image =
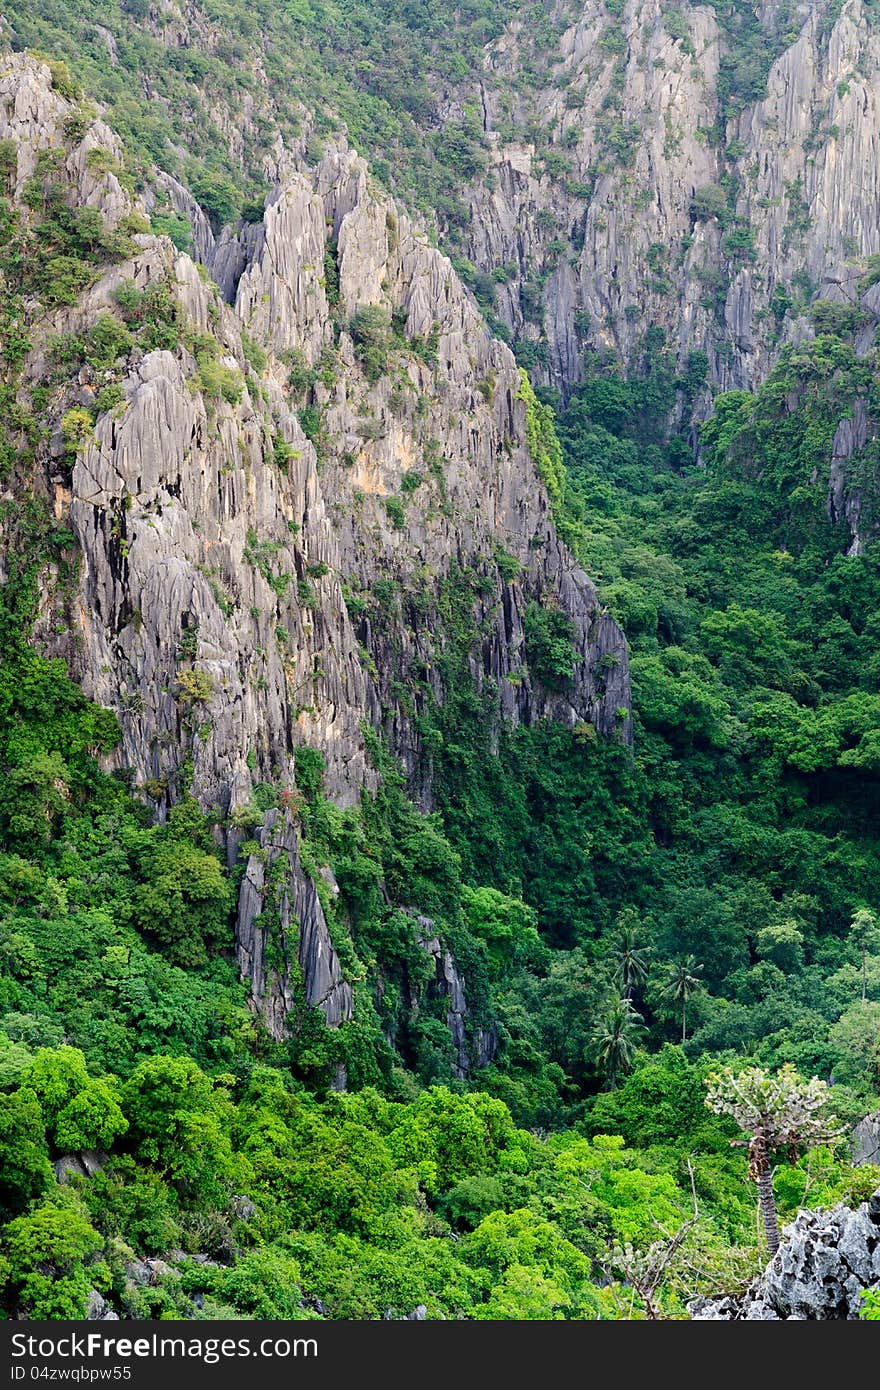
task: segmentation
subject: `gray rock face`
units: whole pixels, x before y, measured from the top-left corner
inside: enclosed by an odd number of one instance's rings
[[[862,1119],[853,1132],[853,1161],[857,1166],[868,1164],[880,1166],[880,1111],[876,1111]]]
[[[167,176],[156,176],[162,192],[193,226],[196,249],[217,279],[213,284],[165,238],[139,235],[134,258],[107,271],[80,300],[37,327],[23,376],[34,383],[45,376],[48,332],[86,332],[125,280],[140,291],[160,284],[179,304],[184,324],[176,347],[133,353],[98,379],[87,364],[57,410],[95,400],[98,386],[117,384],[124,399],[101,415],[71,465],[59,430],[34,483],[75,534],[83,558],[76,591],[64,601],[47,574],[35,636],[46,651],[65,657],[88,697],[118,714],[122,739],[106,765],[125,770],[162,819],[189,784],[201,803],[228,818],[227,860],[234,863],[257,782],[293,797],[297,751],[307,745],[323,754],[326,792],[343,807],[377,781],[366,754],[364,726],[382,730],[424,808],[432,806],[431,761],[420,741],[419,716],[445,696],[436,661],[449,637],[443,615],[451,589],[465,594],[475,634],[468,659],[474,686],[496,697],[498,726],[553,719],[625,741],[631,737],[626,641],[556,533],[548,496],[530,452],[520,374],[508,349],[492,337],[448,261],[372,183],[362,159],[341,149],[308,175],[287,175],[268,200],[263,221],[217,239],[186,191]],[[239,903],[237,953],[257,1008],[276,1037],[284,1035],[298,965],[306,998],[333,1026],[350,1015],[351,1001],[314,887],[299,859],[295,818],[285,810],[257,831],[266,861],[248,861]],[[45,66],[13,54],[0,78],[0,136],[18,142],[18,190],[44,145],[61,142],[69,104],[52,91]],[[120,152],[113,134],[97,120],[66,158],[75,198],[101,209],[111,226],[133,207],[130,195],[89,151]],[[530,602],[561,610],[571,622],[576,661],[571,680],[551,691],[529,670],[523,618]],[[368,305],[387,316],[385,361],[368,370],[351,319]],[[315,370],[309,415],[289,383],[291,359]],[[445,979],[456,1017],[454,969]],[[279,919],[269,939],[270,899]]]
[[[47,65],[21,54],[4,54],[0,68],[0,139],[15,141],[17,148],[17,163],[13,195],[19,197],[27,180],[34,174],[39,153],[61,143],[64,123],[71,111],[71,104],[52,89],[50,73]],[[67,152],[66,171],[77,182],[80,203],[100,209],[111,228],[131,209],[131,201],[112,169],[97,168],[88,156],[96,150],[104,151],[114,161],[121,160],[122,148],[118,137],[103,121],[94,120],[78,143]]]
[[[315,885],[301,868],[296,831],[291,819],[274,810],[267,812],[258,836],[264,855],[249,857],[240,893],[236,937],[239,964],[243,977],[250,979],[253,1000],[273,1037],[285,1037],[288,1018],[298,1006],[291,966],[296,959],[301,969],[305,1004],[321,1011],[330,1028],[352,1016],[352,987],[344,980]]]
[[[467,1021],[469,1012],[466,996],[466,984],[449,949],[445,947],[434,931],[434,922],[429,918],[420,916],[416,919],[417,943],[429,958],[433,967],[433,973],[424,992],[427,999],[438,998],[446,1001],[446,1024],[449,1030],[453,1051],[452,1074],[459,1079],[467,1078],[476,1067],[486,1066],[493,1060],[497,1046],[497,1030],[494,1025],[486,1029],[476,1029],[473,1040],[469,1040]],[[416,1013],[422,1004],[422,990],[412,990],[410,1000],[410,1010]]]
[[[92,1289],[89,1294],[85,1317],[89,1321],[102,1321],[119,1320],[118,1314],[109,1306],[103,1296],[97,1290]]]
[[[784,1230],[781,1248],[764,1273],[742,1298],[699,1300],[688,1307],[694,1320],[854,1320],[859,1317],[862,1291],[880,1288],[880,1189],[854,1212],[842,1204],[828,1211],[800,1211],[794,1223]]]
[[[53,1163],[56,1179],[61,1186],[70,1182],[71,1178],[80,1178],[87,1179],[92,1177],[108,1162],[108,1155],[102,1151],[94,1150],[88,1150],[75,1154],[64,1154]]]
[[[798,278],[806,274],[820,294],[843,298],[857,277],[857,261],[880,248],[876,211],[880,189],[880,39],[860,0],[846,0],[840,7],[806,4],[796,10],[797,38],[780,52],[770,71],[767,94],[725,125],[722,151],[713,132],[721,116],[719,76],[727,42],[711,8],[687,3],[675,8],[684,26],[673,32],[662,0],[629,0],[615,21],[600,0],[585,0],[555,50],[534,103],[542,144],[511,143],[507,133],[510,93],[523,85],[522,66],[530,54],[518,20],[487,51],[480,89],[461,96],[483,107],[492,174],[474,184],[465,234],[468,256],[485,272],[507,265],[515,271],[498,292],[499,314],[515,333],[548,343],[547,381],[564,390],[580,377],[582,348],[611,349],[628,363],[648,323],[663,326],[681,361],[694,349],[708,352],[711,376],[719,386],[753,388],[763,379],[780,343],[774,293],[796,297]],[[730,244],[717,217],[692,213],[694,191],[718,184],[725,167],[733,171],[737,189],[734,214],[753,234],[753,251]],[[792,22],[774,6],[761,11],[769,45],[776,45],[778,25]],[[527,315],[523,288],[542,277],[537,311]],[[557,173],[542,156],[542,145],[562,164]],[[462,104],[453,102],[447,114],[458,119]]]
[[[215,248],[215,240],[209,220],[193,196],[179,181],[164,171],[156,170],[154,177],[155,188],[169,203],[173,211],[185,219],[192,229],[193,254],[198,261],[205,263],[210,260]],[[152,211],[156,200],[152,190],[145,201],[148,211]]]
[[[876,537],[878,521],[870,505],[864,506],[863,488],[858,482],[858,472],[852,468],[852,458],[877,436],[877,422],[869,414],[867,402],[858,397],[852,404],[850,414],[840,420],[833,439],[827,508],[829,518],[833,523],[843,521],[848,525],[852,538],[847,554],[856,556],[862,552],[865,542]],[[858,355],[865,356],[874,350],[877,324],[880,320],[880,285],[875,285],[857,299],[868,322],[855,336],[855,348]],[[867,488],[869,499],[874,489]]]
[[[137,1287],[144,1287],[159,1284],[171,1271],[172,1266],[165,1261],[158,1258],[149,1257],[142,1259],[136,1259],[126,1264],[125,1269],[126,1278],[129,1282]]]

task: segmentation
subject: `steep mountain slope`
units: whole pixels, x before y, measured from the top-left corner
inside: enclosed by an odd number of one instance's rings
[[[493,177],[474,186],[465,233],[468,255],[483,272],[498,273],[498,313],[515,336],[530,340],[550,383],[565,390],[581,375],[584,348],[611,353],[625,363],[634,362],[646,324],[661,326],[682,365],[693,352],[706,352],[711,381],[719,386],[753,389],[764,379],[781,343],[804,332],[800,319],[814,296],[852,303],[862,260],[879,249],[876,210],[880,180],[876,142],[880,93],[880,44],[871,9],[860,4],[765,7],[667,5],[631,3],[621,6],[589,3],[563,35],[527,117],[516,109],[524,83],[518,25],[488,49],[481,94]],[[529,128],[529,138],[517,137],[517,114]]]
[[[346,807],[378,781],[365,753],[364,726],[384,731],[392,754],[402,759],[424,809],[431,808],[431,765],[419,732],[423,716],[446,696],[440,670],[453,595],[472,623],[471,678],[498,723],[587,722],[611,738],[630,737],[626,643],[556,533],[540,469],[540,408],[527,394],[509,350],[491,339],[447,261],[377,192],[357,156],[326,158],[311,179],[293,175],[269,200],[264,219],[213,252],[232,307],[170,242],[134,231],[111,267],[82,273],[92,284],[54,309],[52,283],[34,286],[45,317],[28,301],[31,337],[9,389],[21,409],[39,397],[42,415],[30,484],[70,526],[83,555],[79,581],[60,595],[53,570],[45,576],[35,635],[47,652],[64,655],[88,696],[118,714],[122,736],[109,764],[124,769],[162,817],[190,784],[201,804],[235,820],[260,782],[293,789],[298,745],[322,754],[327,794]],[[28,58],[12,58],[3,74],[0,109],[19,242],[46,235],[41,216],[50,205],[76,219],[88,208],[105,238],[136,218],[113,135],[54,93],[49,70]],[[296,919],[306,995],[334,1023],[352,1010],[315,888],[302,873],[289,817],[285,844]],[[238,925],[240,959],[279,1036],[285,1011],[265,978],[254,863]],[[568,657],[562,676],[544,673],[525,633],[529,618],[556,627]],[[314,382],[314,403],[297,411],[290,370]],[[244,835],[232,830],[227,849],[231,866]]]
[[[365,3],[107,0],[97,11],[49,0],[37,12],[11,0],[0,80],[0,1305],[8,1317],[611,1317],[683,1315],[688,1299],[743,1291],[764,1262],[755,1242],[753,1189],[731,1125],[705,1108],[706,1080],[720,1058],[828,1077],[845,1122],[876,1110],[880,1013],[880,722],[878,476],[880,257],[873,256],[872,14],[857,7],[708,7]],[[840,1147],[781,1159],[774,1181],[783,1220],[803,1205],[858,1207],[880,1180]],[[803,110],[848,111],[849,85],[869,116],[815,146]],[[658,1228],[690,1232],[659,1291],[638,1292],[658,1253]],[[861,72],[837,79],[848,52]]]
[[[48,46],[106,100],[146,172],[154,161],[197,194],[217,223],[230,222],[248,194],[247,216],[259,216],[263,184],[318,160],[322,139],[352,139],[387,185],[396,188],[455,251],[486,309],[518,344],[521,359],[542,380],[566,393],[582,376],[584,350],[612,355],[635,367],[646,325],[662,326],[682,371],[693,354],[704,354],[711,384],[755,389],[784,342],[809,330],[803,315],[816,296],[851,302],[862,259],[880,249],[874,213],[880,177],[875,140],[880,60],[873,8],[859,1],[754,7],[740,0],[697,6],[633,0],[552,6],[457,6],[454,26],[442,6],[423,12],[392,1],[343,13],[334,6],[267,6],[246,17],[233,6],[108,7],[100,23],[58,0],[34,15],[13,1],[6,14],[16,43]],[[338,62],[343,24],[352,63]]]

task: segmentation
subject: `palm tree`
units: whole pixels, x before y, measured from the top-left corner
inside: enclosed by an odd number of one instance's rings
[[[634,989],[640,986],[645,982],[648,972],[648,959],[652,949],[641,942],[639,929],[637,921],[619,920],[619,929],[612,950],[615,967],[615,979],[620,985],[625,999],[631,1000]]]
[[[670,963],[663,989],[664,996],[674,1004],[681,1006],[682,1028],[682,1042],[686,1041],[686,1020],[687,1002],[701,984],[702,963],[698,963],[693,954],[689,954]]]
[[[631,1067],[640,1035],[644,1028],[642,1016],[634,1007],[629,999],[621,997],[611,1000],[605,1010],[596,1021],[591,1036],[595,1058],[605,1073],[612,1091],[616,1088],[619,1074]]]
[[[757,1185],[759,1207],[770,1254],[774,1256],[779,1248],[780,1236],[772,1179],[771,1159],[774,1151],[784,1150],[794,1162],[800,1149],[834,1141],[844,1133],[833,1116],[823,1112],[828,1101],[827,1084],[815,1077],[808,1081],[801,1077],[791,1064],[785,1064],[775,1076],[759,1067],[749,1067],[737,1073],[729,1066],[708,1076],[706,1106],[715,1113],[731,1115],[743,1131],[752,1136],[747,1140],[731,1140],[732,1145],[749,1147],[749,1176]]]

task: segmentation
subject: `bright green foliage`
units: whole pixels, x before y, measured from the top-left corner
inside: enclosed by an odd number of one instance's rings
[[[68,1104],[58,1116],[55,1127],[55,1144],[60,1149],[67,1150],[108,1149],[117,1137],[126,1131],[128,1124],[120,1109],[114,1089],[103,1080],[93,1078]]]
[[[0,1095],[0,1204],[5,1215],[15,1214],[25,1208],[31,1199],[36,1197],[49,1186],[52,1176],[39,1104],[32,1094],[19,1091]]]
[[[488,1299],[477,1316],[486,1319],[519,1320],[597,1316],[598,1306],[596,1291],[590,1283],[591,1262],[550,1223],[526,1208],[509,1213],[497,1212],[486,1218],[464,1242],[464,1258],[477,1265],[492,1290]]]
[[[168,1184],[159,1172],[131,1156],[117,1154],[99,1171],[83,1191],[83,1199],[88,1207],[92,1222],[103,1235],[120,1237],[133,1249],[147,1255],[158,1255],[180,1245],[183,1237],[180,1219],[180,1198],[178,1192]]]
[[[425,1190],[432,1193],[454,1184],[474,1170],[491,1173],[500,1169],[516,1171],[527,1164],[523,1149],[528,1137],[517,1133],[504,1104],[480,1092],[460,1097],[437,1087],[422,1094],[412,1107],[406,1122],[391,1133],[389,1143],[393,1153],[402,1166],[414,1165]]]
[[[525,370],[520,371],[521,383],[519,397],[526,405],[526,441],[537,472],[546,488],[557,519],[563,496],[565,474],[562,451],[556,434],[552,409],[538,401]]]
[[[0,1256],[0,1270],[19,1307],[32,1319],[80,1319],[84,1317],[89,1290],[106,1276],[106,1267],[85,1263],[103,1248],[102,1238],[74,1207],[65,1206],[44,1206],[31,1215],[18,1217],[5,1228]]]
[[[861,1314],[862,1319],[867,1320],[876,1320],[880,1321],[880,1295],[875,1291],[871,1291],[863,1294],[863,1310]]]
[[[298,1320],[308,1316],[302,1310],[301,1272],[298,1262],[282,1250],[258,1248],[248,1252],[230,1268],[217,1268],[206,1281],[203,1276],[197,1282],[208,1289],[212,1295],[241,1316],[256,1319]]]
[[[465,886],[462,891],[462,901],[469,930],[479,940],[485,942],[492,972],[496,976],[504,975],[513,966],[539,960],[543,954],[539,935],[536,929],[537,913],[519,900],[511,898],[491,888],[470,889]]]
[[[623,1140],[618,1136],[598,1135],[593,1141],[575,1140],[557,1148],[555,1167],[562,1174],[589,1184],[594,1196],[606,1210],[616,1239],[645,1247],[656,1236],[656,1222],[675,1228],[682,1218],[681,1194],[671,1174],[644,1172],[633,1160],[633,1155],[626,1152]]]
[[[143,932],[159,941],[170,960],[180,965],[199,966],[207,962],[209,950],[224,944],[227,939],[227,920],[231,904],[230,885],[215,853],[190,839],[193,825],[192,813],[184,819],[188,803],[181,803],[172,814],[166,832],[156,836],[145,849],[141,860],[145,880],[135,892],[132,905],[133,920]]]
[[[20,1074],[21,1096],[34,1096],[39,1105],[43,1124],[55,1148],[60,1151],[109,1148],[117,1137],[126,1131],[128,1124],[121,1111],[115,1086],[107,1081],[89,1077],[85,1058],[79,1049],[64,1046],[56,1049],[40,1049]]]
[[[123,1109],[131,1127],[131,1137],[141,1155],[165,1170],[173,1180],[209,1197],[219,1191],[237,1172],[230,1144],[229,1130],[231,1111],[222,1085],[215,1085],[191,1059],[160,1056],[140,1064],[122,1088]]]
[[[591,1105],[588,1122],[591,1132],[621,1134],[628,1145],[647,1148],[659,1145],[681,1145],[687,1149],[724,1152],[727,1148],[726,1127],[707,1117],[704,1103],[705,1091],[702,1078],[709,1063],[690,1065],[680,1047],[667,1044],[653,1057],[643,1052],[637,1054],[632,1071],[614,1092],[605,1092],[597,1096]]]
[[[199,370],[197,380],[200,390],[209,397],[219,398],[232,405],[237,405],[241,400],[244,389],[244,381],[238,368],[213,360],[202,361]]]
[[[24,1071],[21,1078],[23,1086],[37,1097],[46,1126],[53,1129],[60,1115],[74,1098],[85,1089],[89,1081],[87,1066],[82,1052],[70,1045],[54,1049],[41,1049]]]

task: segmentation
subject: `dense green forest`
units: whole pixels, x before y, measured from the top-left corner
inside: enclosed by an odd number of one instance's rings
[[[113,718],[85,702],[58,662],[41,658],[26,642],[36,561],[31,551],[3,589],[2,742],[2,1183],[6,1306],[49,1317],[79,1316],[88,1288],[120,1297],[132,1258],[179,1252],[173,1272],[125,1297],[136,1316],[378,1316],[424,1303],[432,1317],[622,1317],[642,1305],[621,1274],[627,1243],[639,1248],[691,1217],[688,1160],[693,1168],[700,1223],[663,1295],[666,1313],[682,1312],[682,1297],[747,1276],[760,1261],[752,1193],[730,1121],[707,1113],[704,1081],[718,1061],[796,1066],[834,1081],[837,1113],[851,1120],[877,1104],[880,949],[872,909],[877,900],[876,753],[880,708],[874,638],[879,577],[875,550],[847,558],[810,480],[838,414],[833,392],[871,391],[875,378],[842,338],[826,336],[784,357],[759,396],[725,395],[702,430],[704,464],[685,464],[677,435],[662,442],[677,381],[661,344],[649,340],[639,378],[597,368],[557,421],[567,466],[559,518],[632,634],[637,720],[635,752],[553,727],[515,731],[491,754],[484,710],[462,679],[436,714],[439,814],[420,817],[378,744],[383,787],[357,811],[339,811],[321,795],[320,760],[303,758],[298,806],[306,847],[337,873],[358,995],[355,1019],[333,1033],[306,1010],[290,1042],[274,1044],[249,1013],[231,961],[231,888],[204,815],[184,799],[162,827],[94,758],[114,740]],[[445,1023],[427,1011],[403,1024],[394,1051],[384,1037],[398,982],[417,969],[397,905],[412,902],[431,912],[453,944],[485,1013],[500,1020],[499,1057],[469,1085],[450,1077]],[[822,1149],[776,1173],[780,1209],[867,1196],[879,1175]],[[96,1176],[56,1185],[49,1158],[95,1147],[112,1153]],[[378,1007],[367,982],[378,958],[392,982]],[[338,1061],[349,1065],[350,1094],[330,1088]],[[548,649],[564,669],[564,640]],[[263,787],[263,810],[280,793]]]
[[[32,640],[41,575],[51,560],[61,588],[77,576],[73,536],[36,495],[9,491],[0,502],[11,544],[0,594],[0,1299],[4,1317],[81,1318],[94,1289],[123,1315],[144,1318],[372,1318],[410,1315],[491,1319],[685,1317],[688,1298],[742,1287],[767,1261],[739,1126],[706,1104],[720,1068],[794,1069],[827,1083],[839,1125],[780,1154],[773,1182],[783,1222],[802,1205],[859,1204],[879,1186],[880,1169],[850,1165],[846,1131],[880,1103],[880,544],[872,539],[878,492],[876,440],[847,464],[861,491],[861,547],[827,509],[834,430],[860,400],[873,420],[880,411],[880,358],[854,351],[862,313],[817,301],[811,340],[787,346],[759,391],[722,393],[701,425],[691,419],[709,364],[694,352],[682,371],[660,331],[647,326],[633,362],[591,352],[568,399],[523,384],[531,441],[560,531],[629,637],[634,695],[633,748],[577,724],[497,729],[495,694],[474,691],[468,658],[479,646],[473,571],[454,574],[444,587],[443,699],[421,717],[419,734],[431,758],[436,811],[421,815],[381,737],[369,738],[380,789],[344,811],[327,797],[320,754],[299,750],[294,787],[262,783],[229,823],[184,793],[161,825],[124,775],[101,770],[119,729]],[[213,123],[193,117],[192,93],[263,91],[245,57],[261,35],[268,83],[304,104],[270,111],[288,135],[317,145],[343,121],[382,179],[452,223],[461,212],[456,193],[483,161],[477,118],[435,120],[439,92],[470,72],[515,5],[459,4],[455,30],[443,5],[203,5],[210,43],[165,47],[137,0],[95,7],[117,50],[59,0],[35,12],[14,2],[6,9],[20,39],[71,63],[53,68],[57,89],[100,98],[125,139],[137,179],[152,160],[179,173],[220,227],[264,196],[258,141],[249,164],[230,169]],[[245,859],[264,813],[278,806],[295,818],[308,873],[329,865],[340,893],[321,898],[355,1003],[354,1017],[331,1031],[298,987],[289,1038],[273,1040],[250,1008],[234,959],[234,908]],[[16,378],[32,309],[72,305],[98,269],[124,260],[146,223],[135,219],[108,239],[97,222],[36,190],[27,230],[3,197],[3,484],[18,485],[41,444],[49,387],[24,412]],[[173,347],[184,330],[168,298],[123,294],[84,339],[55,341],[52,386],[85,360],[105,367],[132,349]],[[444,999],[413,1001],[432,966],[413,940],[412,909],[428,914],[467,982],[470,1030],[496,1030],[495,1056],[466,1080],[454,1074]],[[533,603],[524,615],[528,667],[548,689],[566,689],[576,659],[565,615]],[[718,6],[738,44],[725,95],[734,109],[763,85],[770,60],[742,5]],[[687,1226],[657,1288],[644,1273]],[[160,208],[153,225],[187,245],[186,228]],[[553,32],[542,6],[530,37],[538,56]],[[230,827],[246,837],[231,870],[220,845]]]

